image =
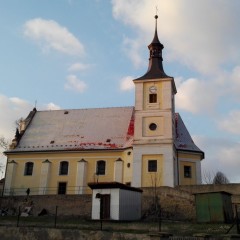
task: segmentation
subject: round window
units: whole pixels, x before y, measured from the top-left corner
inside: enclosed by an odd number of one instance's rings
[[[153,131],[157,129],[157,125],[154,123],[152,123],[149,125],[149,129]]]

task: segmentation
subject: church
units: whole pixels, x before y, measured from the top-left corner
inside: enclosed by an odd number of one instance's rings
[[[109,183],[118,182],[126,185],[140,188],[151,187],[201,184],[201,161],[204,157],[204,152],[198,148],[192,139],[179,113],[175,113],[175,95],[177,91],[173,77],[168,76],[164,71],[162,53],[164,47],[159,40],[157,30],[157,16],[155,16],[156,23],[154,37],[149,46],[149,64],[147,72],[141,77],[133,80],[135,87],[135,106],[87,109],[73,109],[42,111],[38,111],[35,107],[25,119],[20,122],[20,126],[9,148],[5,153],[7,161],[4,190],[4,195],[26,195],[26,190],[30,191],[32,195],[71,194],[81,194],[92,193],[87,183]]]

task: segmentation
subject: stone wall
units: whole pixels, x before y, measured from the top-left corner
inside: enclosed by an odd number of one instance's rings
[[[155,195],[157,195],[157,201],[161,208],[161,213],[162,219],[181,220],[193,220],[196,218],[195,205],[195,199],[193,195],[188,192],[169,187],[160,187],[158,188],[143,188],[142,208],[142,212],[143,216],[147,218],[153,216],[156,211],[155,204]]]
[[[16,215],[20,206],[21,211],[23,211],[25,207],[32,207],[31,214],[36,216],[44,209],[46,209],[48,214],[53,215],[56,211],[56,205],[57,207],[57,212],[59,216],[80,216],[90,218],[91,214],[91,207],[92,195],[43,195],[39,196],[29,196],[28,198],[25,196],[11,196],[1,198],[1,208],[6,209],[12,214]]]
[[[192,194],[198,193],[213,192],[217,192],[224,191],[232,194],[232,203],[235,204],[240,204],[240,184],[236,183],[234,184],[215,184],[217,185],[211,184],[196,185],[188,186],[178,186],[174,188],[176,189],[186,191]]]
[[[146,240],[150,240],[149,236],[145,234],[137,234],[125,233],[109,231],[92,231],[72,229],[64,229],[42,228],[36,228],[18,227],[20,228],[14,227],[8,227],[10,226],[4,227],[0,226],[0,232],[1,240],[7,240],[11,239],[18,240],[37,240],[41,239],[62,240],[69,239],[73,240],[86,239],[91,239],[96,240],[100,239],[111,240],[115,240],[119,239],[126,240],[135,240],[139,239]]]
[[[228,192],[232,194],[240,194],[240,184],[238,183],[234,183],[232,184],[211,184],[193,185],[183,185],[175,187],[177,189],[183,190],[186,191],[193,193],[211,192],[216,192],[223,191]]]
[[[240,211],[240,184],[229,184],[225,185],[205,185],[183,186],[179,186],[175,188],[168,187],[150,188],[143,188],[142,201],[142,216],[145,218],[154,218],[159,213],[155,203],[157,202],[157,206],[161,205],[161,214],[163,219],[180,220],[196,220],[195,203],[195,198],[194,193],[207,192],[214,192],[225,191],[232,194],[232,200],[233,204],[238,204],[239,209]],[[37,216],[45,208],[50,215],[55,214],[56,206],[58,206],[58,216],[80,216],[91,219],[92,202],[91,195],[51,195],[31,196],[31,194],[28,198],[25,196],[6,196],[0,199],[1,208],[8,209],[11,214],[17,214],[19,207],[23,210],[27,206],[32,206],[32,215]],[[155,195],[157,196],[157,200],[155,201]]]

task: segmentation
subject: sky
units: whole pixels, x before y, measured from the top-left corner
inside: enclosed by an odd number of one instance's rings
[[[158,13],[158,35],[161,42],[164,46],[163,53],[163,66],[167,75],[174,77],[177,88],[177,93],[175,98],[176,112],[179,112],[195,142],[201,150],[205,152],[205,158],[202,162],[203,182],[208,175],[212,175],[218,171],[222,171],[231,182],[240,182],[240,35],[240,0],[204,0],[198,1],[184,0],[42,0],[1,0],[0,8],[0,135],[9,140],[13,139],[16,127],[15,121],[21,117],[25,118],[36,105],[37,110],[43,110],[93,108],[123,106],[134,106],[134,86],[131,80],[145,74],[148,66],[148,46],[153,38],[155,23],[154,14]],[[1,155],[1,162],[3,166],[6,159]],[[3,177],[3,169],[0,178]]]

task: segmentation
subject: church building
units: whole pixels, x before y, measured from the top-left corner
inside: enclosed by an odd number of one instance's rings
[[[87,183],[110,183],[117,182],[139,188],[161,186],[169,186],[201,184],[201,161],[204,157],[204,153],[195,145],[179,113],[175,113],[175,95],[177,91],[173,77],[168,76],[164,71],[162,54],[163,46],[159,40],[157,32],[157,16],[155,16],[156,21],[154,38],[149,46],[149,65],[146,74],[134,80],[135,88],[135,106],[88,109],[77,109],[38,111],[34,108],[29,114],[26,119],[22,120],[10,147],[5,153],[7,157],[7,164],[4,189],[4,195],[25,195],[28,188],[33,195],[54,194],[79,194],[92,193]]]

